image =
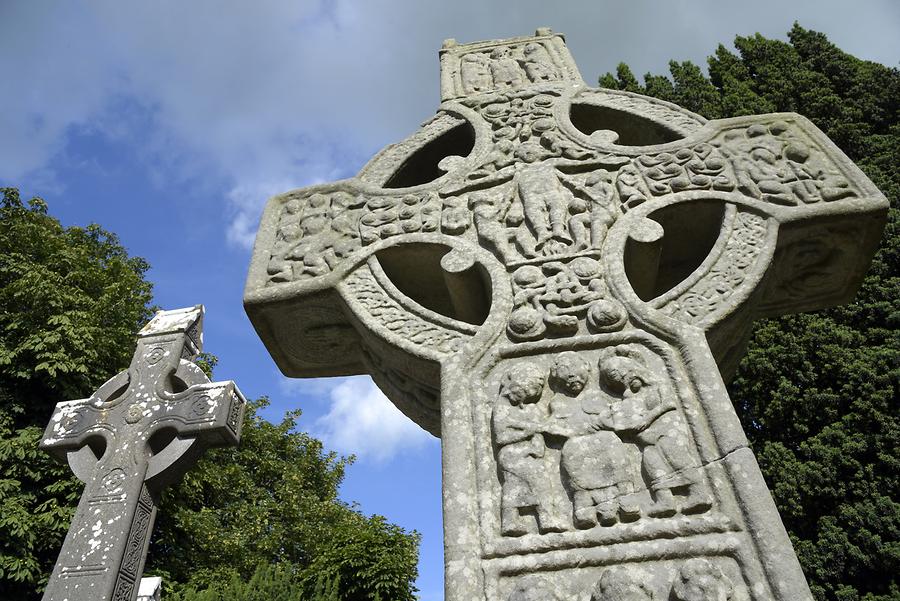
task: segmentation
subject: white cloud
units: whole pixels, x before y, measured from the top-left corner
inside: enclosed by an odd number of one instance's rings
[[[560,3],[521,0],[511,12],[507,4],[465,0],[449,3],[424,3],[419,0],[303,0],[286,2],[223,3],[216,0],[135,2],[101,1],[87,3],[0,2],[0,69],[8,88],[0,112],[0,180],[23,186],[22,178],[53,180],[46,167],[66,151],[70,133],[81,128],[126,141],[162,185],[180,179],[225,192],[221,215],[230,242],[246,248],[267,195],[320,180],[350,176],[377,149],[406,135],[433,112],[438,102],[438,46],[448,36],[467,41],[526,34],[543,24],[564,32],[588,83],[620,61],[628,62],[636,73],[664,72],[669,58],[703,61],[719,42],[729,42],[735,33],[784,37],[793,20],[826,32],[840,47],[865,57],[896,65],[898,9],[890,0],[856,5],[808,0],[785,4],[779,0],[762,0],[745,6],[708,0],[659,4],[642,0],[626,3],[588,1]],[[119,109],[123,103],[140,108],[141,117],[130,122]]]
[[[329,396],[332,389],[343,380],[331,377],[313,378],[293,378],[285,376],[278,370],[273,370],[272,376],[277,382],[278,388],[281,394],[288,399],[297,400],[312,400],[324,402],[330,400]]]
[[[295,187],[283,180],[275,182],[268,181],[245,182],[235,186],[228,192],[227,197],[231,205],[234,214],[226,231],[227,240],[237,246],[249,249],[253,246],[258,225],[258,214],[260,203],[272,196]]]
[[[328,448],[347,454],[355,454],[358,458],[384,462],[403,452],[409,452],[428,444],[436,444],[437,440],[414,423],[394,406],[368,377],[342,378],[329,392],[331,407],[328,413],[316,420],[313,433],[322,439]]]

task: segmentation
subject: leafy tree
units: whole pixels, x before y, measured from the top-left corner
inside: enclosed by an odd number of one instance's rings
[[[312,599],[323,581],[338,582],[339,599],[349,601],[379,599],[403,601],[414,599],[418,534],[408,534],[379,516],[367,517],[337,499],[338,489],[349,461],[324,451],[320,441],[296,430],[297,412],[287,414],[280,424],[269,423],[256,414],[268,401],[261,399],[252,403],[239,447],[211,450],[179,485],[165,492],[148,567],[178,590],[182,582],[201,590],[237,575],[250,580],[261,561],[278,563],[292,574],[294,585]]]
[[[104,380],[127,367],[134,349],[134,333],[151,317],[151,284],[143,278],[148,266],[141,258],[130,257],[114,235],[96,226],[63,228],[39,198],[23,203],[16,189],[5,188],[0,201],[0,599],[38,599],[56,559],[83,487],[67,469],[38,450],[38,443],[56,401],[88,397]],[[268,423],[256,414],[266,400],[251,402],[240,448],[211,450],[181,483],[165,491],[147,567],[164,576],[169,592],[205,590],[209,584],[233,584],[232,593],[258,584],[275,596],[258,598],[297,598],[296,590],[312,601],[390,599],[413,599],[418,537],[377,517],[368,517],[338,499],[337,491],[349,460],[325,451],[319,441],[295,430],[297,413],[290,414],[279,424]],[[206,354],[199,363],[210,373],[216,358]],[[259,571],[260,564],[277,566]]]
[[[822,34],[795,25],[788,34],[789,42],[768,39],[758,34],[734,39],[737,55],[721,45],[708,60],[708,78],[693,64],[670,62],[671,77],[647,74],[641,87],[625,64],[600,78],[600,86],[634,91],[672,101],[712,119],[776,111],[795,111],[811,119],[858,164],[891,201],[890,217],[880,247],[853,304],[823,311],[758,322],[747,353],[729,390],[817,600],[835,601],[883,601],[900,599],[900,502],[900,419],[897,402],[900,374],[900,74],[897,69],[858,59],[838,49]]]
[[[312,601],[340,601],[338,590],[337,581],[323,581],[313,592],[311,596],[299,582],[296,576],[279,565],[260,564],[249,580],[245,581],[234,571],[229,578],[215,582],[201,591],[192,586],[167,597],[166,601],[295,601],[302,598]]]
[[[134,333],[150,316],[151,285],[143,277],[148,265],[142,259],[129,257],[115,236],[94,225],[83,228],[64,228],[48,214],[45,202],[34,198],[25,206],[16,189],[4,188],[0,202],[0,598],[31,598],[43,583],[56,558],[82,488],[67,469],[39,451],[37,446],[55,402],[86,396],[130,361]]]

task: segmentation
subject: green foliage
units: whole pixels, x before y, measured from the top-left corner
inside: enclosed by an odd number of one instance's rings
[[[150,316],[151,284],[143,278],[148,266],[143,259],[128,256],[115,235],[96,226],[63,228],[56,219],[47,214],[47,205],[40,199],[32,199],[26,207],[15,189],[3,188],[0,204],[0,318],[0,386],[6,395],[3,407],[15,414],[17,425],[43,425],[56,402],[88,394],[116,371],[128,365],[133,349],[134,334]]]
[[[114,235],[96,226],[63,228],[39,198],[23,204],[16,189],[2,189],[0,208],[0,599],[37,600],[55,561],[83,487],[67,469],[37,448],[55,402],[89,396],[106,379],[127,367],[133,354],[135,333],[151,317],[151,284],[143,278],[148,266],[142,259],[130,257]],[[164,577],[168,595],[185,595],[184,599],[307,599],[311,601],[404,600],[414,599],[418,537],[377,517],[367,517],[338,499],[337,490],[349,461],[325,451],[319,441],[295,430],[297,413],[290,414],[279,424],[271,424],[256,415],[266,400],[251,402],[240,448],[212,450],[180,484],[167,490],[162,501],[147,567]],[[197,362],[210,377],[217,358],[204,353]]]
[[[846,152],[890,199],[891,209],[883,240],[854,303],[820,312],[763,321],[757,324],[748,352],[729,389],[816,598],[825,601],[883,601],[900,599],[900,505],[897,501],[900,484],[900,394],[900,240],[900,73],[897,69],[857,59],[839,50],[824,35],[795,25],[789,33],[789,43],[755,36],[735,38],[736,55],[721,45],[709,59],[708,79],[695,65],[671,63],[671,78],[647,74],[644,87],[636,86],[626,66],[600,78],[601,86],[636,91],[678,103],[711,119],[775,111],[795,111],[807,116]]]
[[[193,586],[187,587],[182,591],[166,596],[166,601],[339,601],[337,582],[322,579],[319,585],[311,594],[306,591],[294,574],[280,566],[272,566],[261,562],[249,580],[243,580],[237,572],[231,572],[227,578],[217,582],[205,589],[199,590]]]
[[[134,333],[150,315],[151,286],[143,277],[148,265],[141,259],[129,257],[115,236],[94,225],[84,228],[64,228],[47,213],[47,205],[37,197],[23,204],[16,189],[2,188],[0,203],[0,599],[35,599],[56,558],[82,488],[66,467],[53,461],[37,447],[53,406],[57,401],[85,397],[109,377],[129,364]]]
[[[379,516],[367,517],[338,499],[338,488],[349,461],[324,450],[320,441],[296,430],[297,412],[289,414],[278,424],[269,423],[256,414],[268,401],[261,399],[251,403],[239,448],[210,450],[181,483],[165,492],[147,569],[162,576],[177,591],[181,582],[200,590],[228,580],[233,575],[250,580],[260,563],[275,563],[290,571],[297,586],[311,599],[323,579],[338,583],[339,599],[348,601],[382,599],[401,601],[414,599],[418,538],[417,533],[408,534]]]

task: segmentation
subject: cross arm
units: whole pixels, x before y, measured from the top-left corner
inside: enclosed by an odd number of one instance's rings
[[[168,399],[161,400],[158,411],[152,412],[152,420],[148,425],[148,429],[151,433],[158,429],[169,428],[179,437],[199,439],[207,446],[223,446],[236,445],[239,441],[239,435],[242,417],[246,406],[246,400],[233,381],[223,381],[193,386],[184,392],[174,395]]]
[[[669,329],[681,327],[671,321],[702,328],[726,377],[736,366],[753,318],[820,309],[851,301],[877,247],[887,215],[888,201],[861,170],[814,125],[800,115],[783,113],[712,121],[684,141],[636,156],[625,169],[639,183],[625,214],[611,230],[606,246],[610,285],[621,298],[648,322],[660,324]],[[649,220],[658,221],[666,232],[662,239],[643,244],[632,238],[640,223]],[[680,274],[676,280],[666,279],[666,271]],[[683,264],[697,265],[685,271]],[[637,262],[633,257],[651,257]]]
[[[104,399],[108,399],[129,385],[129,372],[123,371],[107,381],[90,398],[59,402],[55,407],[49,423],[45,430],[39,447],[64,462],[68,453],[79,449],[100,438],[109,440],[113,435],[113,427],[108,418],[109,410],[104,408]]]

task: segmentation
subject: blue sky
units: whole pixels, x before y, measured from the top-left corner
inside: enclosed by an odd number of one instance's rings
[[[367,378],[291,381],[280,375],[243,313],[241,298],[255,227],[267,196],[294,188],[351,176],[379,149],[408,135],[438,107],[438,50],[443,39],[453,37],[463,42],[528,34],[541,25],[563,32],[587,82],[625,60],[637,74],[664,72],[669,59],[704,61],[717,45],[756,32],[783,39],[793,21],[824,33],[847,52],[896,67],[900,58],[900,4],[889,0],[848,3],[813,1],[602,1],[518,2],[402,0],[258,2],[210,1],[172,2],[0,0],[0,75],[5,85],[0,100],[0,183],[47,199],[51,212],[69,226],[95,222],[118,234],[128,250],[149,260],[156,302],[166,308],[206,304],[206,350],[219,355],[218,379],[235,379],[247,396],[269,395],[273,402],[266,415],[275,421],[288,409],[302,408],[301,427],[324,439],[330,448],[359,457],[342,488],[343,498],[423,535],[419,583],[423,601],[443,599],[439,442],[401,415]]]

